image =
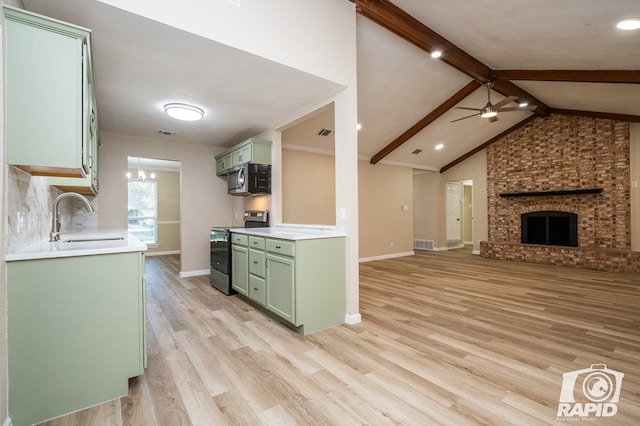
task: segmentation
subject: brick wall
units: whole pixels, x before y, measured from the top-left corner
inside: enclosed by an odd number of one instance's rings
[[[488,187],[488,241],[481,245],[481,255],[489,257],[607,270],[640,270],[633,260],[640,256],[631,252],[630,213],[630,143],[629,122],[552,114],[535,120],[487,147]],[[578,214],[578,248],[525,245],[520,244],[520,214],[540,210],[556,210]],[[590,189],[603,188],[600,194],[533,196],[502,198],[498,194],[538,191]],[[613,268],[604,264],[611,251],[616,259],[622,258]]]

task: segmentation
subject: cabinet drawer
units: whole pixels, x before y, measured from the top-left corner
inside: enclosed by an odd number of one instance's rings
[[[248,236],[243,234],[239,234],[233,233],[232,234],[231,240],[233,244],[248,246]]]
[[[265,252],[260,250],[256,250],[251,248],[249,250],[249,273],[264,278],[265,276]]]
[[[291,241],[272,239],[266,239],[266,247],[269,252],[277,253],[288,256],[295,256],[295,243]]]
[[[263,306],[265,305],[265,279],[253,276],[250,276],[249,283],[249,297],[256,302]]]
[[[264,250],[265,248],[265,239],[266,238],[262,237],[249,236],[249,247],[256,249]]]

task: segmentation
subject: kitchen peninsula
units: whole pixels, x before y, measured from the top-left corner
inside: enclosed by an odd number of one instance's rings
[[[269,228],[245,228],[231,229],[232,237],[232,286],[243,297],[264,309],[300,334],[308,334],[344,323],[346,312],[346,246],[344,233],[335,227],[298,225],[274,225]]]
[[[10,415],[14,425],[33,424],[117,398],[128,394],[128,379],[143,374],[146,363],[146,322],[144,270],[144,251],[147,246],[125,231],[94,231],[77,234],[62,234],[59,242],[44,241],[7,255],[8,337],[9,393]]]

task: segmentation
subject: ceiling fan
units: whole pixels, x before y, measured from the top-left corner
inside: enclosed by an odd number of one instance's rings
[[[488,118],[490,122],[498,121],[498,112],[503,112],[527,110],[532,110],[537,107],[534,105],[529,105],[525,104],[521,106],[503,108],[503,106],[513,101],[519,99],[515,96],[509,96],[495,104],[492,104],[490,98],[491,90],[493,86],[493,82],[489,81],[484,84],[487,89],[487,104],[482,108],[460,107],[454,107],[458,109],[477,111],[476,113],[452,121],[450,122],[455,122],[476,116],[480,116],[483,118]]]

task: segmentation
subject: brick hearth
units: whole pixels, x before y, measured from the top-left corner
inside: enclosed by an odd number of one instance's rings
[[[487,150],[488,184],[488,241],[480,243],[481,255],[485,257],[611,271],[629,271],[640,272],[640,252],[631,252],[630,209],[630,135],[628,122],[551,114],[551,116],[537,119],[489,146]],[[520,214],[545,210],[578,213],[578,247],[566,247],[520,244]],[[600,194],[543,195],[502,198],[499,194],[569,190],[579,190],[589,188],[603,188]]]

